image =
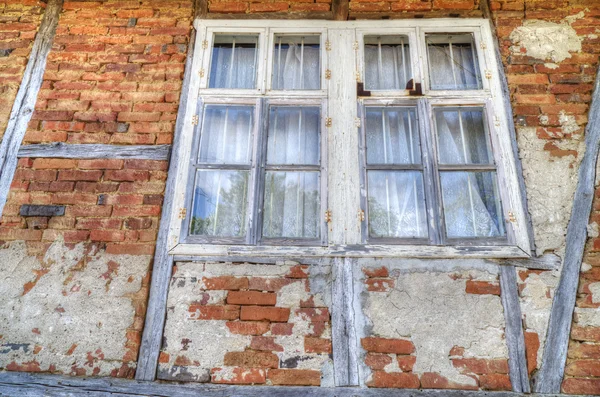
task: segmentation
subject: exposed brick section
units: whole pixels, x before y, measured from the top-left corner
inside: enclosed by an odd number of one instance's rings
[[[332,349],[331,332],[331,316],[328,308],[324,306],[322,292],[317,293],[311,292],[310,267],[302,265],[262,265],[219,263],[178,263],[175,267],[169,294],[169,302],[173,302],[168,312],[164,343],[159,366],[159,378],[165,380],[179,380],[175,366],[188,375],[186,380],[217,383],[316,386],[321,385],[321,371],[325,364],[330,365]],[[200,334],[215,335],[215,342],[207,342],[207,338],[198,338]],[[218,343],[215,351],[206,343]],[[179,356],[185,356],[189,361],[176,361]]]
[[[0,141],[6,129],[9,116],[20,85],[37,30],[40,24],[45,5],[42,1],[30,0],[1,0],[0,5],[0,94],[0,137]]]
[[[331,11],[331,0],[303,0],[281,1],[254,0],[250,1],[214,0],[210,0],[208,4],[209,12],[214,13],[236,14],[245,13],[289,13],[291,14],[299,12],[324,12]]]
[[[136,174],[128,181],[115,181],[111,174],[117,171],[128,173],[136,163],[126,163],[121,160],[107,160],[33,159],[24,158],[19,161],[7,203],[0,221],[0,240],[26,240],[31,254],[42,255],[48,246],[61,235],[67,243],[91,241],[103,242],[109,254],[153,255],[159,221],[160,205],[143,203],[146,197],[162,197],[166,176],[166,161],[153,161],[155,170]],[[20,206],[25,204],[66,205],[65,216],[48,218],[34,222],[28,221],[19,215]]]
[[[364,338],[361,340],[361,344],[364,349],[369,352],[381,353],[385,353],[402,354],[407,355],[413,353],[415,350],[413,343],[411,341],[403,339],[390,339],[374,337],[370,337],[368,338]]]
[[[389,273],[388,269],[384,267],[378,268],[363,268],[362,270],[365,277],[365,284],[368,291],[373,292],[387,292],[394,288],[395,284],[394,279],[389,277]]]
[[[375,15],[380,14],[403,18],[426,17],[461,16],[481,17],[481,13],[479,9],[479,0],[390,0],[386,1],[370,0],[350,0],[350,17],[358,17],[367,14]]]
[[[497,283],[493,283],[481,281],[467,280],[465,292],[469,294],[483,294],[500,295],[500,285]]]
[[[53,142],[131,144],[163,144],[171,142],[174,128],[192,18],[192,2],[188,0],[166,0],[162,1],[126,2],[118,1],[88,2],[66,1],[61,15],[53,48],[49,55],[43,85],[25,139],[27,143]],[[30,23],[35,25],[35,17]]]

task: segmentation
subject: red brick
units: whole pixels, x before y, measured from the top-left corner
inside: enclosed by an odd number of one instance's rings
[[[239,321],[237,322],[227,322],[226,325],[231,333],[235,334],[246,335],[262,335],[269,331],[270,323],[266,322],[255,322]]]
[[[570,343],[568,350],[568,358],[579,358],[600,359],[600,344],[580,343]]]
[[[361,344],[364,349],[369,352],[382,353],[387,353],[402,354],[407,355],[413,353],[415,349],[413,344],[411,341],[402,339],[388,339],[376,337],[369,337],[361,339]]]
[[[253,351],[249,350],[242,352],[226,352],[224,359],[224,364],[227,366],[236,366],[250,368],[278,368],[279,364],[279,358],[274,354],[269,352]]]
[[[570,376],[579,377],[600,377],[600,363],[596,360],[576,360],[568,363],[565,370],[565,374]]]
[[[365,284],[367,285],[367,290],[371,292],[386,292],[395,287],[395,282],[393,279],[379,278],[370,278],[365,280]]]
[[[246,288],[253,290],[267,291],[278,292],[284,287],[295,282],[300,282],[297,280],[286,278],[269,278],[253,277],[249,279],[249,286]]]
[[[104,180],[121,181],[127,181],[131,182],[140,181],[145,181],[149,180],[149,174],[147,171],[129,170],[111,170],[104,173]]]
[[[320,371],[297,369],[277,369],[273,370],[269,370],[267,376],[273,385],[318,386],[320,386],[321,380],[321,376]]]
[[[387,268],[382,266],[383,267],[375,268],[363,268],[362,270],[366,277],[371,278],[376,278],[389,277],[389,272]]]
[[[412,356],[398,355],[397,358],[398,365],[402,371],[407,372],[412,372],[414,365],[416,362],[416,356]]]
[[[115,218],[78,218],[76,225],[76,229],[120,229],[122,225],[122,220]]]
[[[63,159],[45,158],[38,158],[33,161],[32,168],[37,169],[61,169],[74,168],[76,165],[76,160]]]
[[[202,281],[203,281],[205,291],[206,290],[233,290],[248,289],[248,279],[244,277],[222,276],[209,278],[203,277]]]
[[[154,254],[154,244],[134,244],[112,243],[107,244],[106,253],[110,254],[123,255],[150,255]]]
[[[266,381],[266,372],[264,369],[254,368],[239,368],[213,368],[211,371],[211,382],[219,384],[264,384]]]
[[[192,317],[190,318],[197,320],[235,320],[239,318],[240,310],[239,306],[225,305],[227,306],[206,306],[199,303],[191,303],[188,310]]]
[[[524,332],[525,341],[525,345],[528,373],[531,374],[537,367],[537,358],[538,352],[540,345],[539,337],[537,333],[533,332]]]
[[[251,341],[250,349],[262,351],[274,351],[283,352],[284,350],[283,346],[279,345],[280,344],[275,343],[275,337],[254,336]],[[267,324],[266,322],[262,324]]]
[[[487,375],[480,375],[479,380],[480,386],[483,390],[508,391],[512,390],[510,379],[508,375],[500,374],[491,374]]]
[[[91,230],[90,239],[93,241],[109,241],[116,242],[125,240],[125,232],[123,231],[96,230],[95,230]]]
[[[373,370],[383,370],[385,366],[386,366],[392,363],[392,359],[389,355],[385,354],[371,353],[367,353],[365,360],[365,364]],[[413,356],[408,356],[411,357]]]
[[[114,216],[122,216],[126,217],[135,216],[156,216],[160,215],[161,210],[161,206],[155,206],[143,205],[133,206],[114,206],[113,213]]]
[[[58,180],[79,181],[99,181],[102,175],[102,171],[94,171],[72,170],[65,170],[63,171],[59,171],[58,176]]]
[[[313,322],[326,322],[330,321],[330,316],[328,308],[299,308],[301,309],[296,309],[295,313],[299,316],[307,319]]]
[[[372,377],[371,381],[366,384],[370,387],[381,388],[403,388],[416,389],[420,387],[420,382],[418,376],[414,374],[410,373],[388,373],[381,371],[373,371]]]
[[[328,353],[326,354],[332,353],[332,344],[330,339],[319,338],[313,337],[304,337],[304,349],[306,353]]]
[[[242,306],[240,314],[240,320],[257,321],[286,322],[288,321],[290,313],[290,309],[288,308],[264,307],[260,306]]]
[[[274,2],[272,3],[250,3],[249,8],[249,13],[256,12],[280,12],[288,10],[288,3],[284,2]]]
[[[469,294],[483,294],[500,295],[500,288],[499,284],[481,281],[466,280],[466,287],[465,292]]]
[[[592,395],[600,395],[600,379],[596,378],[588,379],[568,378],[563,381],[562,386],[562,392],[569,394]]]
[[[292,335],[293,331],[294,324],[292,323],[273,323],[275,324],[271,324],[271,334],[274,335],[285,335],[287,336]]]
[[[450,381],[446,378],[437,373],[426,372],[421,375],[421,387],[427,389],[455,389],[472,390],[476,390],[479,388],[475,385],[462,384]]]
[[[254,291],[230,291],[227,296],[227,304],[246,305],[273,306],[276,304],[277,295],[274,293],[266,293]]]
[[[571,339],[579,341],[596,342],[600,342],[600,328],[590,327],[582,327],[574,325],[571,331]]]

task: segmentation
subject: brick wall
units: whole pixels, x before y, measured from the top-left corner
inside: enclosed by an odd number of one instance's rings
[[[1,0],[0,5],[0,140],[4,134],[15,97],[19,88],[23,74],[44,9],[44,2],[37,0]]]
[[[123,144],[166,144],[171,142],[174,128],[187,49],[191,28],[192,4],[190,0],[173,0],[127,1],[107,0],[103,2],[65,2],[53,47],[49,57],[43,84],[25,139],[25,143],[53,142]]]
[[[327,283],[329,268],[288,263],[274,264],[178,263],[171,281],[168,302],[167,318],[163,346],[159,361],[159,378],[165,380],[177,380],[231,384],[256,384],[277,385],[332,386],[332,365],[331,322],[329,308],[331,292]]]

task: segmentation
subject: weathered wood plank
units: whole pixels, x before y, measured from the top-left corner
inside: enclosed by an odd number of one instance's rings
[[[512,266],[500,266],[500,276],[501,298],[504,311],[505,323],[505,337],[509,353],[509,372],[513,391],[521,393],[530,393],[530,386],[527,367],[524,336],[522,322],[521,312],[518,294],[518,289],[516,273],[516,269]]]
[[[333,19],[339,21],[347,21],[349,14],[349,0],[333,0],[332,5]]]
[[[587,235],[587,228],[592,207],[592,201],[594,196],[596,169],[600,144],[600,68],[599,66],[587,124],[585,132],[585,152],[579,168],[579,176],[574,198],[571,216],[567,229],[565,255],[560,280],[555,292],[541,367],[535,379],[535,391],[543,393],[558,393],[563,379],[572,320],[576,299],[580,271]]]
[[[332,273],[333,277],[332,284],[332,305],[331,309],[332,317],[332,336],[335,386],[355,386],[359,384],[357,359],[358,355],[356,347],[354,342],[356,338],[354,334],[354,316],[352,304],[353,298],[353,272],[352,259],[348,258],[336,258],[333,260]]]
[[[59,143],[24,145],[20,147],[17,157],[21,158],[28,157],[34,158],[38,157],[43,158],[61,158],[84,159],[134,159],[157,160],[168,160],[170,152],[171,145],[133,145],[129,146],[123,145],[89,144],[69,144]]]
[[[59,17],[64,0],[49,0],[40,26],[33,45],[29,58],[7,125],[0,147],[0,216],[6,201],[18,162],[17,155],[28,125],[33,113],[38,94],[42,84],[46,64],[47,56],[51,49],[58,24]]]
[[[196,44],[196,30],[192,28],[188,50],[176,124],[168,174],[154,259],[148,304],[136,373],[136,380],[150,381],[155,380],[165,320],[169,281],[171,277],[173,265],[173,258],[168,251],[169,226],[173,217],[176,181],[180,168],[185,162],[181,161],[180,156],[182,130],[186,116],[192,71],[192,66]]]
[[[511,101],[511,97],[507,79],[503,63],[498,39],[489,4],[489,0],[481,0],[480,6],[483,17],[489,21],[492,38],[492,43],[495,61],[497,62],[497,67],[501,89],[501,96],[506,113],[506,123],[510,138],[519,187],[520,199],[522,207],[525,211],[527,233],[529,237],[529,244],[533,251],[535,246],[532,221],[528,211],[526,189],[523,173],[522,166],[518,152],[517,137]]]
[[[549,253],[538,257],[534,257],[522,259],[508,259],[496,260],[501,265],[509,265],[517,267],[522,267],[531,269],[550,270],[554,270],[559,268],[561,263],[561,258],[554,254]]]
[[[523,394],[511,392],[497,392],[449,390],[376,389],[339,387],[334,388],[278,386],[234,386],[203,384],[187,384],[148,382],[113,378],[89,378],[9,372],[0,373],[0,396],[41,396],[112,396],[187,397],[517,397]],[[546,395],[546,397],[569,397],[563,394],[558,395]],[[532,393],[532,397],[541,396]]]

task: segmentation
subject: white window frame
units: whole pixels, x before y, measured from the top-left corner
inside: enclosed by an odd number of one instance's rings
[[[230,255],[343,257],[500,258],[526,258],[531,256],[527,211],[523,206],[512,141],[509,134],[496,59],[492,49],[492,36],[489,23],[486,19],[418,19],[412,20],[360,21],[240,20],[197,20],[193,23],[197,31],[190,86],[182,134],[174,140],[179,149],[181,167],[175,181],[175,196],[165,205],[171,205],[175,215],[169,224],[169,254],[176,255],[226,256]],[[313,99],[322,103],[322,120],[331,120],[331,126],[322,128],[321,173],[323,201],[332,219],[323,226],[327,229],[320,246],[262,245],[257,235],[245,245],[188,243],[181,223],[187,203],[191,153],[195,126],[191,123],[202,100],[209,101],[224,96],[228,97],[261,97],[260,101],[284,103]],[[503,245],[488,245],[475,242],[452,245],[429,245],[371,244],[364,238],[367,225],[364,215],[366,204],[361,196],[361,181],[363,170],[359,161],[361,134],[359,110],[366,103],[390,104],[399,103],[412,103],[429,116],[429,124],[433,125],[431,106],[458,104],[464,105],[475,104],[484,105],[496,164],[503,214],[506,219],[507,243]],[[398,91],[372,92],[369,98],[357,97],[356,84],[363,77],[363,39],[365,35],[407,35],[409,40],[414,82],[422,85],[423,97],[410,96],[408,90]],[[429,89],[425,35],[429,33],[455,33],[473,33],[476,45],[483,90],[433,91]],[[274,34],[321,34],[321,90],[270,91]],[[258,43],[257,88],[240,90],[207,89],[212,48],[211,43],[215,33],[239,33],[260,33]]]

